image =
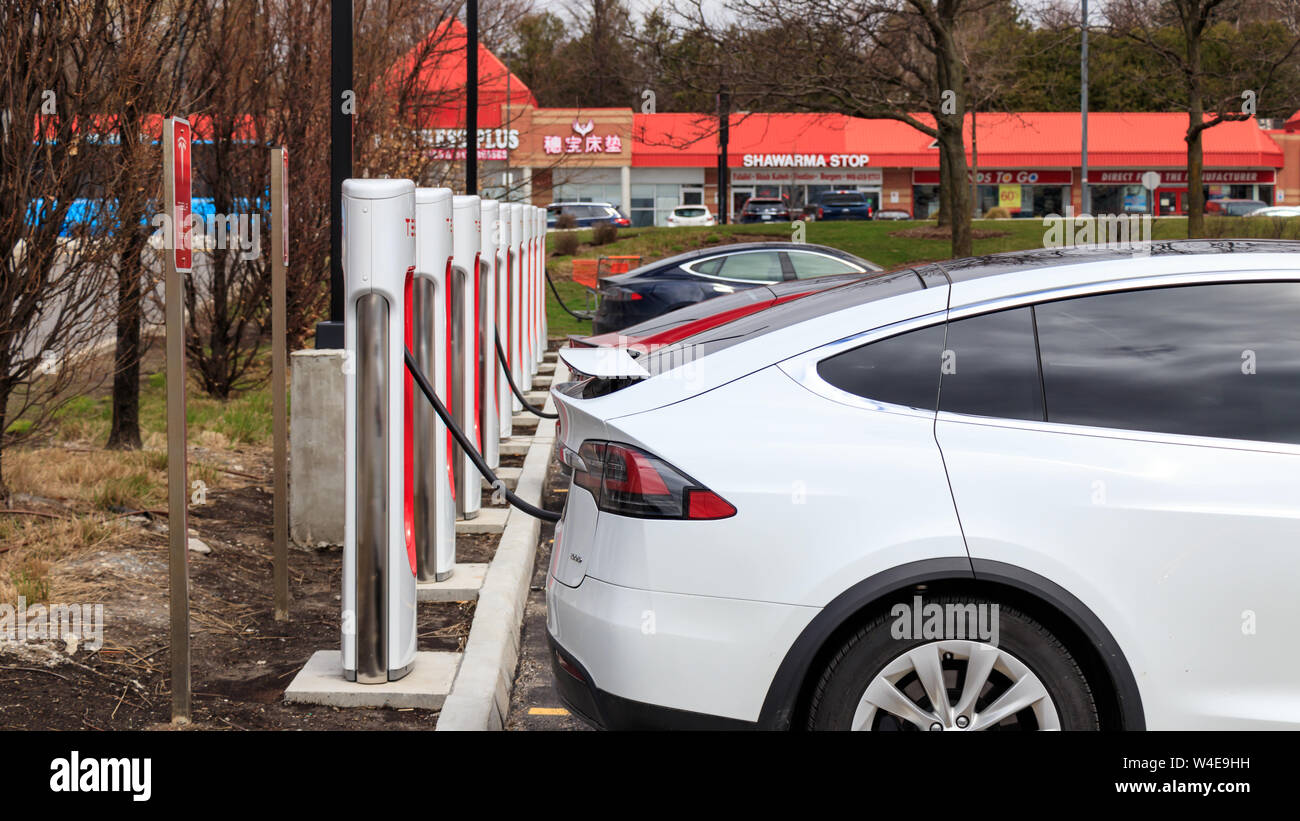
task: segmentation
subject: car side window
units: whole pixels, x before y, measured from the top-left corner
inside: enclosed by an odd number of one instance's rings
[[[716,257],[699,262],[688,264],[688,268],[694,272],[709,275],[716,275],[720,269],[725,258],[723,257]]]
[[[784,276],[778,252],[772,251],[762,251],[733,254],[724,256],[720,267],[713,275],[731,279],[769,282],[782,281]]]
[[[827,382],[844,391],[872,400],[934,411],[939,391],[941,357],[945,338],[944,327],[942,323],[873,342],[822,360],[817,367],[818,375]]]
[[[1100,427],[1237,439],[1300,443],[1300,282],[1256,282],[1173,287],[1090,296],[1042,304],[1035,307],[1048,421]]]
[[[1039,421],[1044,419],[1042,391],[1031,308],[1023,307],[957,320],[949,323],[941,364],[939,407],[941,411],[982,416]]]
[[[788,251],[787,255],[797,279],[806,279],[829,275],[861,272],[860,268],[845,261],[828,255],[798,251]]]

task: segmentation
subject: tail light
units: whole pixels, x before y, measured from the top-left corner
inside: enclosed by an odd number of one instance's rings
[[[574,468],[573,479],[575,484],[591,492],[600,511],[638,518],[704,520],[728,518],[737,512],[733,505],[661,459],[631,445],[589,440],[582,444],[574,459],[571,453],[566,462]]]
[[[608,286],[601,292],[604,299],[616,302],[639,300],[643,298],[642,294],[635,291],[617,286]]]
[[[823,208],[819,206],[816,211],[818,220],[824,218],[824,212]]]
[[[619,217],[621,218],[615,218],[613,221],[616,226],[623,227],[630,227],[630,219]]]

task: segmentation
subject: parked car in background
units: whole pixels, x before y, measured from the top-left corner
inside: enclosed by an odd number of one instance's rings
[[[788,222],[792,220],[790,203],[785,198],[769,197],[751,197],[745,203],[741,210],[739,222],[744,223],[769,222]]]
[[[838,274],[861,274],[880,270],[879,266],[834,248],[803,243],[779,242],[754,242],[699,249],[644,265],[627,273],[600,279],[600,303],[593,318],[592,333],[599,334],[617,331],[677,309],[723,295],[772,283]]]
[[[717,326],[823,290],[841,286],[865,276],[880,275],[875,271],[863,274],[856,273],[831,275],[801,280],[787,280],[741,290],[678,309],[614,332],[586,336],[570,335],[568,344],[573,347],[603,347],[622,346],[634,351],[645,352],[660,346],[674,343]]]
[[[817,199],[815,216],[817,220],[872,220],[873,209],[865,193],[851,190],[825,192]]]
[[[1221,216],[1244,216],[1263,208],[1267,207],[1267,203],[1257,200],[1225,198],[1207,200],[1205,208],[1207,214]]]
[[[574,221],[574,227],[585,228],[600,223],[608,223],[620,227],[629,227],[632,223],[614,204],[603,202],[561,202],[547,205],[547,228],[556,228],[561,215],[571,216]]]
[[[1249,212],[1246,216],[1255,217],[1263,217],[1288,218],[1300,216],[1300,206],[1269,206]]]
[[[874,219],[892,221],[908,220],[912,219],[912,215],[907,211],[899,209],[882,209],[874,214]]]
[[[642,356],[594,349],[561,349],[560,357],[577,378],[551,387],[560,420],[555,448],[572,475],[546,578],[547,630],[557,691],[573,712],[607,729],[726,728],[943,731],[1300,728],[1300,661],[1290,629],[1242,634],[1243,606],[1253,623],[1294,623],[1300,549],[1300,242],[1237,240],[1155,242],[1140,255],[1102,248],[1045,249],[933,263],[857,280],[737,319]],[[1259,374],[1242,378],[1242,350],[1259,354]],[[646,637],[647,612],[660,628]]]
[[[716,224],[716,220],[713,214],[704,205],[679,205],[667,216],[667,226],[712,226]]]

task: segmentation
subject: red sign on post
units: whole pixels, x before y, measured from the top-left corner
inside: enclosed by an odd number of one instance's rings
[[[174,260],[177,271],[187,272],[192,270],[191,180],[191,161],[192,145],[190,124],[184,118],[169,118],[168,139],[172,156],[172,169],[173,199],[172,207]]]
[[[287,148],[281,148],[282,172],[280,198],[276,204],[280,213],[281,227],[282,265],[287,267],[289,259],[289,222],[287,200],[288,171]]]

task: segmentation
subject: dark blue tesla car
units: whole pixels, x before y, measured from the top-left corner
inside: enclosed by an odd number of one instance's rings
[[[840,250],[824,246],[789,242],[755,242],[700,249],[650,263],[624,274],[602,278],[599,306],[593,318],[592,334],[599,334],[617,331],[674,310],[722,295],[777,282],[805,279],[837,274],[859,274],[882,270],[879,266]]]

